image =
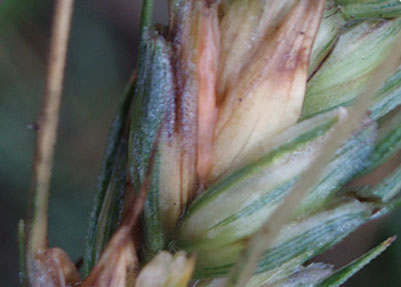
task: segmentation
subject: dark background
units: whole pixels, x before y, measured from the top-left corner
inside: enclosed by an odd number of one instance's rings
[[[60,124],[51,189],[49,217],[50,245],[62,247],[75,261],[82,252],[85,233],[90,207],[111,118],[135,64],[141,0],[77,0],[75,6],[62,104]],[[25,217],[33,153],[34,131],[27,128],[38,116],[41,103],[49,43],[49,37],[54,0],[0,0],[0,286],[17,286],[17,250],[16,237],[18,220]],[[339,266],[353,259],[393,234],[401,234],[400,211],[358,231],[348,240],[322,258]],[[350,281],[347,286],[401,286],[401,240],[398,240],[388,251]],[[167,0],[157,0],[155,6],[155,19],[165,24],[167,17]]]

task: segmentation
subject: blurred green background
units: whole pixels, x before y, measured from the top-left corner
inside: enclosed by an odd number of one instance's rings
[[[111,118],[135,64],[140,8],[141,0],[76,0],[69,50],[60,122],[51,189],[50,208],[49,213],[50,245],[62,247],[76,261],[82,252],[90,207]],[[18,220],[25,217],[33,152],[34,132],[28,126],[38,117],[45,77],[46,57],[48,52],[51,22],[54,0],[0,0],[0,286],[17,286],[17,251],[16,236]],[[348,240],[322,258],[338,265],[346,263],[389,236],[397,233],[401,235],[400,211],[356,232]],[[388,251],[350,281],[347,286],[401,286],[401,240],[398,240]],[[167,0],[157,0],[155,6],[155,20],[165,24],[167,16]]]

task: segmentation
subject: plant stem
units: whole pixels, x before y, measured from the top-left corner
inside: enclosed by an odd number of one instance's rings
[[[52,31],[52,35],[48,65],[46,83],[41,112],[37,123],[38,131],[35,148],[32,179],[30,193],[30,206],[28,216],[27,249],[29,258],[34,259],[36,252],[48,248],[48,222],[47,215],[49,190],[54,151],[56,140],[63,80],[69,34],[74,0],[57,0]]]
[[[25,229],[25,225],[24,220],[20,220],[18,226],[18,243],[19,263],[19,286],[21,287],[25,287],[27,286],[26,267],[26,263],[25,242],[26,238]]]
[[[142,9],[140,26],[141,28],[141,33],[143,33],[143,30],[151,25],[152,20],[153,8],[154,5],[153,0],[143,0],[143,4]]]
[[[96,254],[96,248],[95,244],[96,238],[99,234],[104,232],[104,230],[99,230],[99,218],[105,199],[107,191],[109,187],[118,150],[122,142],[124,131],[130,123],[130,119],[129,115],[135,88],[136,78],[136,73],[135,70],[129,82],[127,90],[120,103],[112,123],[101,168],[98,179],[94,201],[92,210],[91,212],[83,259],[83,274],[88,275],[90,271],[95,264],[98,258],[102,254]]]

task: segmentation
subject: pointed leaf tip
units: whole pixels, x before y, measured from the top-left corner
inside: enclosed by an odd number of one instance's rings
[[[379,245],[363,255],[359,258],[337,271],[332,275],[316,286],[318,287],[337,287],[341,285],[347,281],[351,277],[360,270],[385,251],[396,239],[396,235],[388,239]]]

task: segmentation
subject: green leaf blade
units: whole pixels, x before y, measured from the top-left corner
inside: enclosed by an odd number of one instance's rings
[[[93,266],[94,266],[99,255],[95,251],[95,243],[98,232],[99,218],[102,208],[112,176],[116,157],[122,141],[124,131],[129,123],[129,114],[131,107],[135,82],[134,78],[131,83],[129,83],[126,93],[122,98],[112,123],[110,130],[105,152],[97,182],[96,190],[89,221],[89,225],[87,233],[83,258],[83,274],[88,275]]]
[[[396,0],[337,0],[337,3],[341,5],[341,9],[343,17],[347,20],[361,20],[372,19],[385,18],[383,19],[393,18],[401,16],[401,5],[400,1]]]
[[[378,120],[386,115],[397,107],[401,104],[401,66],[384,84],[382,88],[379,90],[377,95],[373,101],[372,106],[370,109],[370,118],[375,119],[373,120]]]
[[[247,165],[217,182],[206,191],[190,206],[183,219],[177,238],[177,247],[189,250],[202,248],[203,245],[208,248],[222,245],[239,240],[255,232],[268,217],[294,184],[297,177],[313,158],[314,153],[338,120],[340,112],[336,111],[301,123],[277,138],[278,145],[273,147],[260,159]]]
[[[307,260],[319,254],[338,243],[350,233],[363,224],[369,219],[372,212],[369,206],[356,201],[352,201],[340,205],[330,210],[325,211],[303,220],[293,222],[283,228],[271,247],[264,254],[257,268],[256,273],[265,272],[279,267],[297,257],[300,265]],[[196,274],[197,278],[205,278],[222,277],[226,275],[234,264],[240,252],[244,246],[245,242],[239,242],[227,246],[209,250],[202,250],[198,255]]]
[[[129,168],[134,190],[139,191],[141,185],[147,170],[152,152],[152,148],[157,137],[160,137],[159,146],[164,144],[163,139],[173,133],[175,101],[174,100],[174,83],[171,62],[171,47],[156,31],[148,30],[143,35],[140,59],[138,67],[138,77],[133,106],[132,118],[130,130],[129,151]],[[158,147],[153,169],[151,182],[144,208],[144,233],[146,249],[152,256],[165,247],[166,243],[166,232],[162,223],[162,218],[160,198],[160,171],[161,159],[160,147]]]
[[[369,163],[368,160],[374,148],[375,140],[377,136],[377,126],[375,122],[369,120],[361,125],[357,131],[350,137],[336,153],[332,160],[325,169],[324,175],[321,181],[312,189],[304,200],[297,209],[295,213],[296,216],[300,216],[308,214],[312,214],[324,206],[335,194],[342,186],[358,175],[362,171],[369,167]]]
[[[401,18],[389,21],[371,22],[364,22],[353,25],[346,30],[340,37],[330,56],[313,76],[308,83],[302,114],[304,118],[335,107],[349,104],[364,91],[372,72],[379,66],[397,38],[401,29]]]
[[[350,263],[350,264],[339,270],[319,284],[317,287],[337,287],[341,285],[347,281],[351,277],[360,270],[368,264],[374,259],[386,250],[392,243],[395,239],[395,237],[391,237],[373,249],[362,256],[358,259]]]

